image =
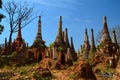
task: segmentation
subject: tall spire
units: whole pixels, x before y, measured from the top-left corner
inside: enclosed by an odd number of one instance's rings
[[[87,29],[85,29],[84,41],[88,42],[88,36]]]
[[[21,29],[21,19],[19,19],[18,22],[18,31],[17,38],[15,39],[19,40],[22,40]]]
[[[118,43],[117,42],[115,30],[113,30],[112,33],[113,34],[112,37],[112,43],[115,43],[118,48]]]
[[[106,16],[104,16],[103,20],[104,18],[103,22],[104,20],[103,24],[103,28],[102,33],[101,42],[107,42],[105,41],[111,42],[111,40],[108,29]]]
[[[71,36],[70,47],[72,52],[76,52],[75,51],[73,43],[73,38]]]
[[[71,56],[71,60],[76,61],[77,59],[77,53],[75,51],[73,42],[73,38],[71,36],[70,40],[71,38],[70,45]]]
[[[41,25],[41,16],[39,16],[38,19],[38,28],[37,32],[36,37],[33,44],[34,47],[43,46],[45,42],[42,40]]]
[[[59,36],[62,36],[62,16],[60,16],[59,26],[58,33]]]
[[[22,47],[26,47],[26,45],[23,39],[22,40],[21,27],[21,19],[19,19],[18,24],[18,33],[16,39],[14,41],[13,46],[11,50],[20,51],[22,49],[24,48]]]
[[[94,38],[94,32],[92,28],[91,30],[91,51],[95,52],[94,51],[96,50]]]
[[[67,47],[68,49],[70,47],[68,37],[68,31],[66,27],[65,29],[64,36],[64,40]]]
[[[88,44],[87,45],[90,49],[89,39],[88,41],[88,36],[87,29],[85,29],[84,41],[84,44]]]
[[[62,33],[62,37],[64,41],[64,36],[65,32],[63,30]]]
[[[60,19],[58,27],[58,32],[55,42],[60,43],[64,42],[63,41],[62,30],[62,16],[60,16]]]
[[[84,42],[82,50],[83,48],[83,57],[84,59],[88,59],[89,52],[90,48],[89,39],[88,41],[88,36],[87,29],[85,29],[85,31],[84,35],[85,33],[84,38]]]
[[[36,40],[42,40],[41,27],[41,16],[39,16],[38,19],[38,29],[36,37]]]

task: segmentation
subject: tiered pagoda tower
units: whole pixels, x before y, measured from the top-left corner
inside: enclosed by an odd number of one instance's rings
[[[75,51],[73,43],[73,38],[71,36],[70,40],[71,38],[70,43],[70,48],[72,52],[76,52]]]
[[[64,35],[64,41],[66,45],[67,48],[71,48],[70,47],[68,36],[68,30],[69,29],[65,28]]]
[[[62,31],[62,16],[60,16],[60,20],[58,26],[58,31],[57,36],[53,44],[52,49],[51,47],[52,53],[51,54],[53,55],[53,59],[57,59],[60,63],[64,65],[68,64],[69,61],[71,61],[71,65],[72,63],[71,59],[72,60],[76,60],[77,56],[76,58],[77,53],[76,55],[75,52],[73,44],[73,40],[71,40],[71,44],[72,43],[70,48],[70,46],[68,38],[68,32],[66,27],[65,31]]]
[[[91,31],[91,47],[90,47],[92,52],[95,52],[96,50],[94,38],[94,32],[92,28]]]
[[[113,42],[118,49],[119,47],[118,42],[117,42],[115,30],[113,30],[112,33],[112,44]]]
[[[85,29],[84,41],[83,48],[83,58],[86,59],[88,58],[90,47],[88,36],[87,29]]]
[[[21,33],[21,20],[19,18],[18,27],[18,32],[17,36],[15,40],[15,42],[23,42],[22,36]]]
[[[63,35],[62,30],[62,16],[60,16],[60,19],[58,27],[58,33],[54,43],[58,45],[59,46],[63,46],[64,44],[63,36],[62,33]]]
[[[84,50],[85,50],[89,51],[90,49],[90,45],[88,37],[87,29],[85,29],[84,42],[83,46]]]
[[[14,44],[13,48],[15,48],[15,51],[19,51],[24,47],[25,47],[26,44],[25,43],[23,39],[22,40],[21,27],[21,19],[19,19],[18,24],[18,33],[16,39],[14,41],[13,46]]]
[[[114,69],[117,64],[119,58],[118,57],[117,51],[118,47],[117,49],[117,43],[116,38],[115,31],[113,31],[113,36],[112,40],[111,40],[108,28],[107,24],[107,20],[105,15],[103,19],[104,20],[103,24],[103,28],[102,33],[100,45],[99,44],[98,49],[97,53],[99,54],[95,54],[95,56],[93,60],[93,64],[95,64],[99,62],[99,63],[103,63],[107,65],[109,61],[109,65],[112,69],[113,67]],[[107,59],[109,60],[106,60]]]
[[[45,40],[44,42],[42,38],[41,27],[41,16],[39,16],[38,19],[38,28],[37,32],[36,37],[32,46],[33,47],[37,47],[35,48],[40,47],[44,47],[45,45]]]
[[[71,38],[70,43],[70,49],[71,53],[70,56],[71,54],[71,59],[74,61],[78,60],[77,59],[77,52],[76,54],[73,42],[73,38],[71,36],[70,40]]]
[[[111,43],[111,39],[109,34],[109,30],[108,29],[106,16],[104,16],[103,20],[104,18],[103,22],[104,20],[103,24],[103,28],[102,32],[101,43],[107,43],[105,42],[110,43]]]

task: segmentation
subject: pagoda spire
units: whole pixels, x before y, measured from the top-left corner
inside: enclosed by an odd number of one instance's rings
[[[103,22],[104,20],[103,24],[103,28],[102,32],[101,43],[103,42],[107,42],[105,41],[110,42],[111,42],[111,40],[108,29],[106,16],[104,16],[103,20],[104,18]]]
[[[84,52],[83,51],[82,48],[83,50],[83,46],[81,45],[80,45],[80,53]]]
[[[39,16],[38,19],[38,29],[36,37],[36,40],[42,40],[41,27],[41,16]]]
[[[88,41],[88,36],[87,29],[85,29],[84,41],[83,48],[83,57],[84,59],[88,59],[89,52],[90,48],[89,39]]]
[[[76,61],[77,59],[77,53],[75,51],[73,42],[73,38],[71,36],[70,40],[71,38],[70,43],[70,47],[71,55],[71,59],[72,61]]]
[[[19,50],[24,49],[22,48],[27,46],[26,45],[24,39],[22,39],[21,28],[21,19],[19,19],[18,22],[18,32],[17,36],[12,45],[13,45],[12,49],[10,50],[21,51]]]
[[[96,51],[95,43],[94,38],[94,32],[92,28],[91,30],[91,51],[94,52]]]
[[[64,42],[62,32],[62,16],[60,16],[60,19],[58,27],[58,32],[55,42],[59,43],[63,43]]]
[[[62,37],[64,41],[64,37],[65,33],[66,32],[62,31]]]
[[[18,33],[16,38],[17,40],[21,40],[22,41],[21,28],[21,19],[19,19],[18,22]]]
[[[69,29],[65,28],[64,36],[64,40],[67,47],[68,49],[70,47],[68,37],[68,30]]]
[[[36,47],[41,46],[43,46],[45,42],[45,41],[42,40],[41,25],[41,16],[39,16],[38,19],[38,27],[36,37],[32,46]]]
[[[112,33],[113,34],[112,37],[112,43],[116,43],[115,44],[118,48],[118,43],[117,42],[115,30],[113,30]]]
[[[88,38],[88,36],[87,29],[85,29],[84,41],[84,45],[86,45],[89,50],[90,48],[90,44]]]
[[[62,36],[62,16],[60,16],[59,26],[58,33],[59,36]]]
[[[72,52],[76,52],[75,51],[73,43],[73,38],[71,36],[70,47]]]

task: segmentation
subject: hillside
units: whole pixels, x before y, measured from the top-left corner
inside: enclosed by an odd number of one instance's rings
[[[46,58],[44,59],[40,62],[38,63],[34,63],[29,65],[19,66],[20,67],[16,66],[7,64],[3,66],[0,67],[0,80],[114,80],[112,79],[117,80],[120,78],[119,70],[120,68],[120,59],[117,66],[116,69],[106,68],[105,67],[105,66],[101,64],[96,66],[97,67],[91,67],[89,63],[88,62],[83,60],[79,60],[75,62],[74,62],[73,66],[63,66],[62,64],[58,64],[56,61],[49,58]],[[41,63],[43,63],[44,60],[44,64],[41,65]],[[50,64],[52,65],[49,65]]]

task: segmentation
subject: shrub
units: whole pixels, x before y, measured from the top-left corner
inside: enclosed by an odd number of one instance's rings
[[[73,75],[70,75],[70,78],[74,80],[77,76],[75,74],[71,74]]]
[[[64,48],[60,46],[59,48],[58,46],[58,51],[60,52],[64,50]]]
[[[17,53],[18,52],[12,52],[11,57],[15,56]]]
[[[49,47],[53,47],[54,45],[54,43],[50,43],[49,46]]]
[[[27,72],[27,71],[23,69],[21,71],[20,69],[20,73],[21,75],[25,74],[26,76]]]

